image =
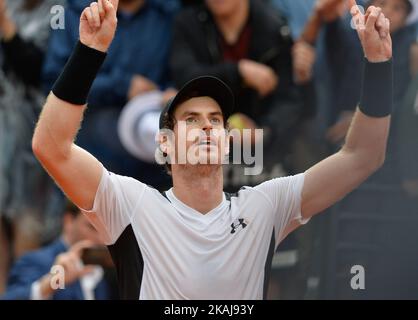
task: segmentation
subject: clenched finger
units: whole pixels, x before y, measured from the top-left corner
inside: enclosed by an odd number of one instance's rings
[[[373,9],[371,9],[366,21],[366,31],[369,33],[373,33],[376,29],[376,23],[381,13],[381,8],[375,7],[370,7]]]
[[[376,23],[376,28],[381,38],[386,38],[389,32],[389,30],[387,30],[387,26],[386,19],[383,13],[380,13]]]
[[[90,7],[86,7],[88,8],[85,8],[82,14],[82,19],[83,19],[87,20],[88,24],[89,25],[91,29],[95,29],[95,26],[92,13]]]

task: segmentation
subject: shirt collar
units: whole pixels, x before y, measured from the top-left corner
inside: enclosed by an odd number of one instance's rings
[[[228,205],[228,201],[229,202],[226,198],[225,193],[223,193],[222,200],[220,204],[216,207],[207,213],[203,214],[195,209],[190,207],[184,203],[180,200],[174,195],[173,188],[172,188],[166,192],[166,194],[168,199],[172,204],[182,215],[194,220],[205,221],[203,222],[209,223],[218,217]]]

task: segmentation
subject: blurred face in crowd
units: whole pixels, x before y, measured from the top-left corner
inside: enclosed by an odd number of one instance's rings
[[[95,245],[103,244],[100,238],[98,233],[85,216],[85,215],[80,212],[76,215],[69,213],[64,213],[64,224],[63,222],[64,235],[69,243],[71,245],[77,242],[84,240],[88,240],[92,241]]]
[[[390,21],[391,25],[390,29],[391,33],[395,32],[401,28],[406,24],[407,17],[408,17],[410,8],[408,4],[408,0],[372,0],[372,5],[382,8],[384,14]]]
[[[221,109],[216,101],[209,97],[194,97],[178,105],[174,112],[175,125],[174,126],[174,143],[169,143],[167,153],[171,159],[175,159],[175,163],[180,163],[180,165],[205,165],[218,166],[222,165],[222,161],[229,149],[226,144],[227,138],[226,139],[227,132],[224,127],[224,121]],[[183,157],[186,161],[183,160],[179,157]],[[173,163],[172,167],[177,165]]]
[[[212,13],[214,15],[219,17],[223,17],[231,15],[239,8],[239,6],[244,4],[249,0],[206,0],[206,3],[209,9]]]

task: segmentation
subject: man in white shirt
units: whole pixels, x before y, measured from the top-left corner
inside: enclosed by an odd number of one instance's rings
[[[271,180],[253,188],[243,188],[235,196],[223,193],[222,160],[229,150],[224,127],[233,107],[233,97],[228,87],[216,77],[203,77],[191,80],[164,109],[160,118],[160,129],[172,129],[174,139],[161,135],[159,148],[163,156],[170,161],[168,168],[173,178],[173,188],[162,194],[138,181],[108,172],[97,159],[74,144],[74,139],[81,122],[89,90],[114,36],[117,22],[116,16],[117,0],[99,0],[84,10],[80,22],[80,41],[48,98],[33,136],[33,150],[40,161],[64,192],[81,208],[103,237],[110,250],[117,269],[121,298],[134,299],[265,299],[272,254],[279,243],[289,233],[348,194],[381,166],[384,161],[392,102],[392,52],[389,23],[379,8],[370,7],[365,16],[358,10],[353,0],[353,15],[358,25],[358,32],[367,58],[364,78],[363,95],[344,146],[340,151],[299,175]],[[180,161],[182,145],[188,154],[199,154],[198,163]],[[181,137],[181,127],[189,134],[195,130],[200,131],[190,140]],[[207,160],[219,159],[215,163],[207,164]]]

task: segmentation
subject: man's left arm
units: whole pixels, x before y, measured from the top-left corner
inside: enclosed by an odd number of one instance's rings
[[[364,73],[362,98],[354,117],[347,135],[345,144],[340,151],[309,169],[305,174],[305,180],[302,195],[301,209],[303,218],[309,218],[334,204],[362,183],[383,164],[385,156],[390,124],[390,116],[392,105],[392,44],[389,32],[389,20],[385,18],[380,8],[371,6],[363,16],[353,1],[352,14],[357,23],[357,30],[367,59]]]

